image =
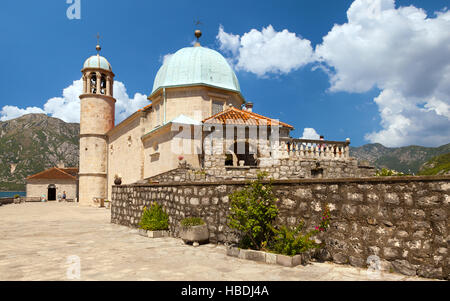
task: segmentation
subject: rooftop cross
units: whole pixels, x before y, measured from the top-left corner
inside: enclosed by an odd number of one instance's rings
[[[100,40],[100,35],[101,34],[97,33],[97,44],[96,49],[99,55],[100,49],[101,51]]]

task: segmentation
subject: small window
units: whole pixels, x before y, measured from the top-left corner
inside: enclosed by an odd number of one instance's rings
[[[98,93],[97,92],[97,77],[95,73],[91,73],[90,80],[90,92],[94,94]]]

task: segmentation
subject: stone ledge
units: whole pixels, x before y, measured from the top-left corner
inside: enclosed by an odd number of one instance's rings
[[[293,256],[289,256],[278,254],[260,251],[246,249],[242,249],[235,247],[227,247],[227,256],[229,256],[258,262],[262,262],[268,264],[275,264],[287,267],[294,267],[300,265],[305,265],[310,262],[311,256],[309,252]]]
[[[166,237],[170,237],[170,231],[168,230],[162,230],[152,231],[148,230],[138,229],[139,236],[140,235],[145,237],[154,238],[159,238]]]
[[[284,180],[264,180],[260,183],[275,185],[296,184],[315,184],[338,183],[386,183],[409,182],[416,182],[421,181],[425,182],[442,181],[450,181],[450,176],[395,176],[391,177],[371,177],[349,178],[322,178],[318,179],[310,178],[288,179]],[[133,184],[117,186],[113,185],[113,187],[122,187],[127,188],[161,186],[209,186],[232,185],[244,185],[248,184],[248,180],[224,180],[226,181],[212,182],[203,181],[199,182],[190,181],[182,182],[165,182],[142,184],[137,183]]]

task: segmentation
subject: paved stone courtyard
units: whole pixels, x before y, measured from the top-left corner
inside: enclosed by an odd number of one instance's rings
[[[335,280],[429,280],[390,273],[382,273],[379,278],[370,277],[366,269],[362,269],[329,263],[313,263],[309,265],[290,268],[248,261],[226,256],[224,246],[209,244],[196,247],[184,245],[180,239],[170,238],[149,239],[138,235],[136,230],[110,223],[110,211],[103,208],[81,207],[73,203],[29,203],[0,206],[0,280],[67,280],[68,257],[74,255],[80,257],[81,267],[81,280],[199,280],[211,281],[244,280],[266,281]]]

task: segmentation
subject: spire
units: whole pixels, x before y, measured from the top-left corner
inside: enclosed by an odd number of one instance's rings
[[[194,45],[194,47],[199,47],[201,46],[199,42],[199,38],[202,36],[202,32],[201,31],[197,29],[196,31],[195,29],[195,35],[197,39],[197,41]]]
[[[98,32],[97,37],[97,42],[96,49],[99,56],[99,52],[101,51],[100,40],[100,36]]]

